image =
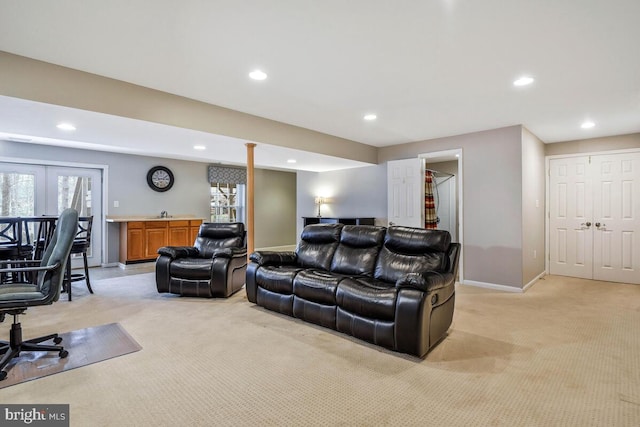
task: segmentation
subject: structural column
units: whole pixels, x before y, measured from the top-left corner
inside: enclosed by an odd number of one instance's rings
[[[246,224],[247,228],[247,257],[255,250],[254,239],[254,149],[257,144],[251,143],[246,143],[247,151],[247,220]]]

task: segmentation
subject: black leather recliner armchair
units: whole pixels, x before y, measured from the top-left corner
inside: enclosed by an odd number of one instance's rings
[[[203,223],[200,227],[199,232],[193,247],[185,246],[166,246],[158,249],[159,256],[156,261],[156,285],[159,293],[171,293],[184,296],[201,297],[228,297],[242,288],[245,282],[247,260],[246,243],[246,234],[243,223]]]

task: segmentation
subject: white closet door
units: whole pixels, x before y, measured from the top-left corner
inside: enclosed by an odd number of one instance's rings
[[[607,281],[640,284],[640,152],[631,153],[574,157],[550,160],[549,205],[549,272],[553,274]]]
[[[592,279],[593,271],[592,195],[591,180],[588,173],[590,159],[586,156],[557,159],[550,160],[550,171],[549,230],[550,274],[561,275]]]
[[[594,279],[600,280],[631,283],[640,283],[640,153],[593,156],[591,168],[594,182],[594,224],[593,228],[594,240]]]

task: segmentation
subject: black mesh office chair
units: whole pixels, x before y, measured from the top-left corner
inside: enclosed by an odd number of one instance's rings
[[[59,357],[64,358],[69,354],[62,346],[39,344],[52,339],[55,344],[59,344],[62,339],[56,334],[23,341],[21,325],[18,321],[18,316],[22,314],[30,307],[34,306],[49,305],[58,300],[72,244],[77,231],[78,223],[78,212],[72,209],[64,210],[58,220],[54,236],[45,251],[41,260],[9,261],[0,261],[0,274],[29,273],[22,276],[26,279],[20,282],[7,283],[0,285],[0,322],[4,321],[6,315],[14,316],[10,334],[10,341],[0,341],[0,381],[7,377],[6,366],[23,351],[51,351],[58,352]]]

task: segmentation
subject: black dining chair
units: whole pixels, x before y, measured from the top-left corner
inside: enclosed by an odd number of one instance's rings
[[[0,218],[0,261],[21,260],[30,259],[33,251],[33,246],[23,239],[23,230],[21,218],[17,217]],[[24,273],[14,273],[10,274],[4,274],[0,275],[0,283],[5,283],[19,280]]]
[[[65,209],[59,218],[55,233],[50,244],[45,251],[41,260],[0,261],[0,274],[27,273],[21,276],[28,280],[0,285],[0,322],[4,321],[6,315],[13,316],[9,341],[0,341],[0,381],[5,379],[7,375],[6,369],[13,359],[19,356],[21,352],[33,351],[57,352],[60,358],[66,358],[68,353],[63,347],[58,345],[63,339],[56,334],[52,334],[42,337],[26,340],[22,339],[22,329],[18,319],[29,307],[49,305],[58,300],[72,244],[77,231],[78,212],[72,209]],[[52,339],[55,345],[41,344]]]
[[[68,295],[68,300],[72,301],[72,288],[71,283],[84,280],[90,293],[94,293],[91,287],[89,276],[87,253],[91,246],[91,237],[93,220],[93,216],[85,216],[78,219],[78,230],[71,249],[70,256],[76,254],[81,254],[83,258],[84,273],[72,273],[71,268],[71,262],[67,262],[66,278],[64,288]]]

